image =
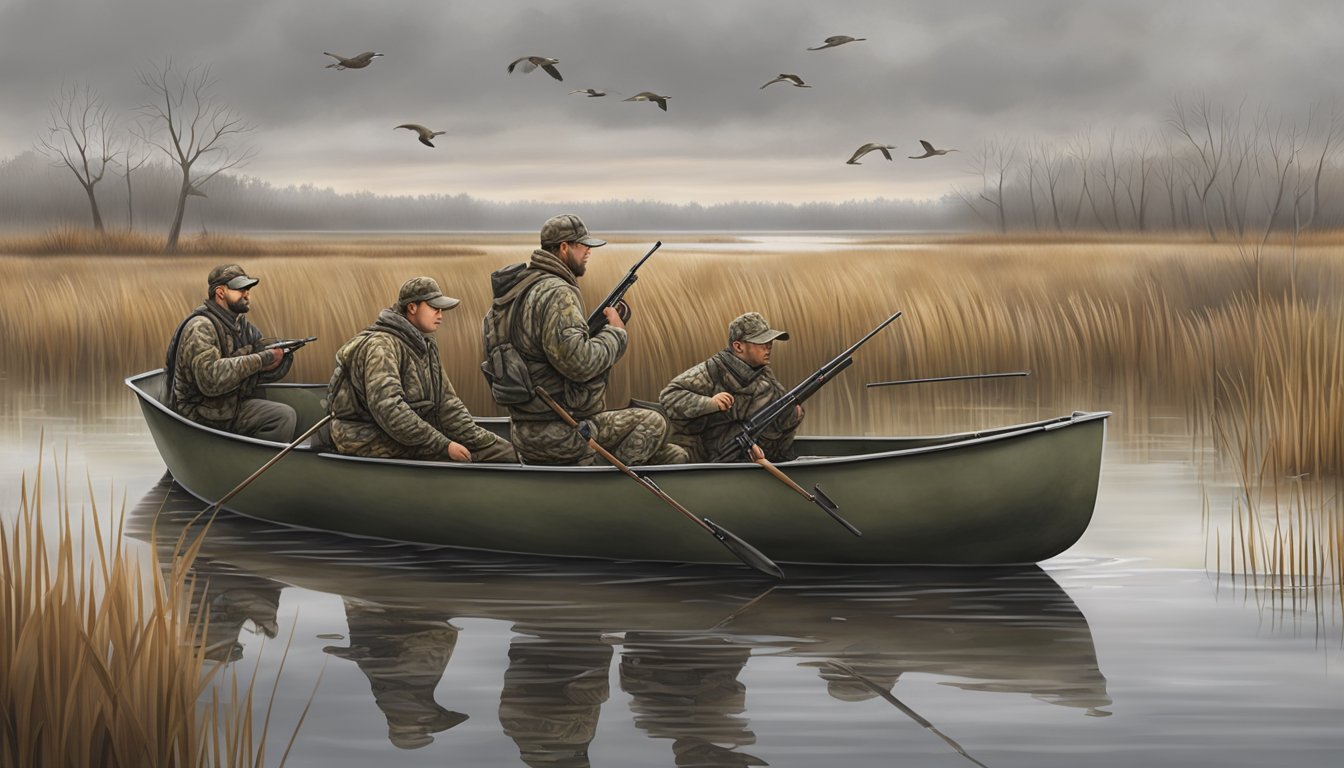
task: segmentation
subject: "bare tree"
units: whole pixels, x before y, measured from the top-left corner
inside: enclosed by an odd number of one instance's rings
[[[1153,170],[1152,137],[1145,131],[1131,144],[1132,162],[1128,173],[1124,174],[1121,180],[1126,189],[1126,193],[1137,230],[1141,232],[1146,230],[1147,191],[1149,177]],[[1137,197],[1134,189],[1137,182]]]
[[[1218,239],[1208,210],[1209,196],[1224,166],[1229,136],[1229,127],[1226,113],[1221,111],[1215,116],[1214,109],[1205,96],[1188,114],[1186,106],[1178,96],[1173,101],[1172,115],[1168,122],[1196,153],[1196,162],[1183,164],[1183,169],[1199,203],[1207,232],[1213,241]]]
[[[103,178],[117,151],[116,141],[114,135],[116,118],[96,91],[86,85],[63,86],[58,97],[52,100],[49,110],[51,120],[47,134],[38,138],[38,151],[49,158],[55,166],[69,168],[85,191],[90,207],[95,231],[104,232],[104,224],[95,193],[95,187]]]
[[[128,231],[134,231],[134,216],[132,174],[147,163],[150,155],[150,146],[140,139],[143,131],[132,131],[132,140],[128,142],[122,150],[122,156],[121,165],[123,170],[122,174],[126,185],[128,220],[127,227]]]
[[[192,66],[180,75],[171,60],[140,74],[140,81],[155,95],[153,100],[140,110],[158,130],[144,136],[145,140],[165,153],[182,174],[165,251],[176,251],[189,195],[204,196],[203,186],[221,172],[244,164],[256,154],[243,138],[254,128],[234,110],[218,102],[212,92],[216,83],[208,67]]]
[[[1041,142],[1038,148],[1044,179],[1050,202],[1053,220],[1056,231],[1062,232],[1058,189],[1061,176],[1064,166],[1064,160],[1055,149]]]
[[[1096,224],[1104,229],[1105,223],[1098,209],[1089,184],[1089,177],[1091,168],[1092,142],[1090,128],[1069,142],[1069,150],[1072,160],[1077,164],[1080,177],[1080,189],[1074,212],[1072,227],[1076,230],[1080,219],[1083,200],[1087,199]]]
[[[1344,134],[1344,123],[1336,108],[1332,106],[1329,119],[1325,126],[1320,153],[1317,157],[1311,183],[1311,205],[1305,221],[1300,223],[1300,229],[1309,228],[1313,223],[1320,208],[1320,195],[1322,175],[1329,160],[1339,151],[1341,138]],[[1314,105],[1308,115],[1307,131],[1309,134],[1318,108]],[[1299,215],[1301,201],[1303,196],[1299,194],[1294,205],[1295,216]],[[1299,172],[1302,167],[1299,162]]]
[[[995,222],[1000,232],[1008,232],[1005,204],[1004,188],[1017,151],[1016,144],[995,139],[986,140],[982,148],[972,153],[970,159],[974,173],[981,177],[981,190],[976,196],[987,204],[995,210]],[[970,202],[962,195],[963,201]],[[979,210],[972,204],[973,210]]]

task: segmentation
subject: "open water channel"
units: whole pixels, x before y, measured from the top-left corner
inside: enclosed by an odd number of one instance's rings
[[[779,586],[739,569],[644,567],[465,557],[460,553],[299,533],[229,516],[216,521],[198,564],[210,617],[210,653],[246,678],[261,664],[259,690],[269,693],[286,643],[291,642],[271,720],[272,752],[278,756],[311,695],[312,703],[287,766],[890,766],[1264,766],[1338,766],[1344,758],[1344,653],[1337,597],[1248,588],[1212,573],[1211,539],[1226,500],[1206,497],[1192,440],[1157,424],[1147,435],[1108,442],[1095,518],[1081,542],[1035,568],[798,573]],[[126,401],[78,409],[81,417],[54,417],[71,408],[30,397],[13,407],[0,432],[0,509],[7,518],[17,509],[22,475],[32,484],[40,440],[46,447],[48,484],[58,457],[74,508],[94,502],[106,517],[125,504],[129,535],[146,554],[149,527],[158,513],[161,536],[171,535],[203,506],[172,485],[128,395]]]

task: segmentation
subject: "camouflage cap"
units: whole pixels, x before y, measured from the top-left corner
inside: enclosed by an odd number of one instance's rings
[[[409,304],[415,302],[426,302],[432,307],[445,310],[455,307],[459,304],[461,300],[444,295],[436,281],[432,277],[422,276],[408,279],[400,288],[398,299],[398,306],[404,309]]]
[[[607,244],[605,240],[590,236],[586,227],[578,216],[571,214],[562,214],[550,218],[543,225],[540,232],[540,242],[543,247],[557,245],[563,242],[576,242],[594,248]]]
[[[261,281],[257,278],[248,276],[243,268],[237,264],[226,264],[217,266],[210,271],[208,278],[208,285],[211,290],[220,285],[224,285],[233,290],[243,290],[251,288]]]
[[[785,331],[771,329],[768,323],[760,313],[750,312],[737,317],[730,323],[728,331],[728,341],[730,345],[735,341],[762,344],[775,340],[787,341],[790,335]]]

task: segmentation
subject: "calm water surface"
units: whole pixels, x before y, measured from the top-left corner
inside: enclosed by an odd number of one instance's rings
[[[1236,585],[1205,570],[1214,560],[1205,527],[1225,526],[1229,501],[1215,490],[1206,525],[1197,450],[1189,437],[1159,425],[1144,436],[1110,442],[1095,517],[1085,537],[1067,553],[1036,568],[978,571],[949,569],[798,573],[777,587],[740,569],[660,568],[465,557],[449,552],[292,532],[232,517],[216,522],[198,564],[209,609],[211,656],[230,664],[244,680],[261,664],[260,688],[268,695],[285,643],[293,641],[279,683],[271,729],[277,758],[316,684],[317,693],[288,762],[289,766],[816,766],[957,766],[1336,766],[1344,763],[1344,651],[1337,595],[1322,599]],[[0,429],[0,513],[10,517],[18,505],[20,476],[36,467],[39,438],[60,461],[73,508],[95,502],[104,516],[125,502],[129,535],[144,552],[152,517],[162,509],[161,532],[175,532],[203,505],[161,480],[164,468],[127,395],[127,402],[62,409],[79,415],[57,419],[41,397],[11,398]],[[57,488],[49,459],[45,471],[49,495]]]

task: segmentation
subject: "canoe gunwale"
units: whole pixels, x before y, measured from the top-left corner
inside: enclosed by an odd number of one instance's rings
[[[1069,415],[1020,424],[966,432],[924,436],[902,436],[900,440],[941,440],[936,444],[874,452],[808,457],[776,464],[785,467],[811,467],[885,460],[897,457],[940,452],[1009,439],[1044,431],[1050,431],[1112,416],[1110,411],[1076,411]],[[619,472],[615,467],[605,465],[583,466],[556,466],[501,464],[467,464],[426,460],[361,457],[316,450],[303,444],[294,451],[316,454],[320,459],[449,471],[482,471],[566,473]],[[161,373],[165,370],[161,368],[127,377],[124,382],[140,398],[174,420],[200,431],[232,440],[264,446],[284,447],[284,443],[273,442],[216,429],[187,419],[166,406],[157,398],[139,386],[139,382]],[[639,472],[654,470],[659,472],[696,471],[711,468],[717,471],[758,470],[754,462],[735,462],[670,465],[640,465]],[[886,436],[798,436],[799,440],[829,443],[881,441]],[[303,383],[277,383],[267,387],[303,389],[325,389],[326,385]],[[474,417],[477,422],[508,423],[508,417]]]

